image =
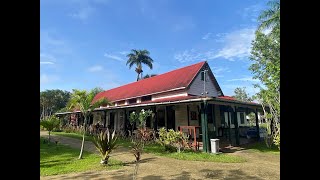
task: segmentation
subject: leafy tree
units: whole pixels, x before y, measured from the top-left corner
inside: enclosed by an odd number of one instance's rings
[[[87,122],[89,118],[89,117],[94,109],[100,107],[98,106],[104,105],[111,104],[106,98],[102,98],[98,100],[93,102],[93,98],[95,97],[95,92],[96,91],[92,90],[89,92],[88,92],[85,90],[81,90],[73,89],[70,100],[68,104],[69,111],[70,110],[79,109],[81,112],[84,118],[84,125],[83,123],[84,128],[82,142],[79,158],[80,159],[82,158],[84,146],[84,141],[86,129]]]
[[[94,87],[96,88],[92,89],[94,95],[95,95],[101,92],[104,92],[104,89],[100,87]]]
[[[235,95],[231,97],[233,97],[240,101],[248,102],[252,102],[253,100],[253,98],[248,95],[250,94],[246,93],[246,87],[240,88],[241,87],[237,87],[234,91],[234,93]]]
[[[54,128],[58,128],[60,124],[60,120],[54,115],[52,115],[45,118],[45,119],[40,121],[40,125],[41,125],[48,130],[49,134],[48,140],[50,144],[50,133]]]
[[[255,35],[255,39],[252,44],[253,45],[250,58],[253,62],[249,69],[251,70],[254,75],[254,79],[259,79],[263,86],[255,85],[260,88],[260,92],[256,95],[263,107],[266,121],[271,129],[270,133],[268,134],[268,138],[272,139],[274,144],[280,149],[280,1],[270,1],[269,4],[270,8],[264,11],[259,17],[260,25]],[[262,32],[264,28],[271,28],[271,31],[268,35]]]
[[[139,78],[140,74],[142,75],[143,70],[142,68],[142,64],[144,64],[148,66],[151,70],[153,67],[153,59],[149,56],[150,54],[150,52],[146,50],[139,50],[133,49],[130,51],[132,52],[127,55],[128,59],[126,65],[130,65],[129,66],[130,69],[133,65],[136,65],[136,69],[135,70],[137,73],[137,81],[143,77]]]
[[[40,116],[41,118],[45,118],[45,117],[55,113],[60,109],[65,107],[70,98],[70,95],[71,93],[67,91],[64,91],[57,89],[53,90],[47,90],[40,92]]]

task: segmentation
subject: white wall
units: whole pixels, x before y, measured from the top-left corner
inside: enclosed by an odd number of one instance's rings
[[[201,96],[201,92],[202,94],[204,90],[204,81],[201,80],[201,73],[198,73],[198,74],[190,86],[189,91],[188,89],[188,94],[194,95],[198,95]],[[208,73],[207,71],[206,76],[207,81],[205,81],[206,85],[205,84],[206,88],[205,88],[208,93],[207,96],[213,97],[217,97],[218,96],[217,89],[214,85],[212,81],[208,75]]]
[[[176,97],[181,96],[186,96],[188,95],[186,90],[177,90],[175,91],[163,93],[152,95],[152,101],[159,99],[166,98]]]
[[[186,104],[183,104],[179,105],[175,105],[176,110],[175,111],[175,125],[176,125],[175,129],[177,130],[177,127],[180,126],[188,126],[188,119],[187,106]]]

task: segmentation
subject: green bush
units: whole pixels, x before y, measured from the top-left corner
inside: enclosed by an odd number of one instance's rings
[[[165,128],[161,128],[158,133],[159,133],[159,137],[157,141],[160,145],[164,146],[166,152],[167,151],[172,152],[176,150],[178,152],[180,152],[180,150],[185,148],[186,146],[186,142],[188,142],[188,136],[178,131],[174,131],[173,129],[169,129],[167,132]]]

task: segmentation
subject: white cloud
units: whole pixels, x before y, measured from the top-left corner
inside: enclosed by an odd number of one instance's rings
[[[126,55],[131,52],[128,51],[121,51],[118,53],[122,55]]]
[[[211,35],[213,33],[209,33],[205,34],[202,38],[203,40],[207,40]]]
[[[99,65],[95,65],[97,66],[93,66],[89,68],[88,69],[89,72],[98,72],[103,70],[103,67]]]
[[[56,31],[52,30],[42,30],[44,29],[40,30],[40,51],[43,53],[40,53],[40,58],[41,56],[44,58],[49,58],[56,59],[53,57],[58,55],[56,54],[68,54],[68,55],[72,54],[72,49],[71,49],[69,44],[63,39],[58,34]]]
[[[85,21],[88,19],[96,12],[97,12],[97,7],[107,4],[110,1],[108,0],[69,0],[73,9],[74,7],[76,10],[75,12],[69,13],[70,16],[76,19],[83,20],[81,21]]]
[[[237,13],[241,15],[243,19],[249,19],[253,22],[257,22],[257,19],[260,13],[263,9],[263,5],[261,4],[256,4],[249,6],[237,12]]]
[[[253,79],[252,77],[246,77],[242,78],[238,78],[227,80],[228,81],[248,81],[257,82],[261,82],[257,79]]]
[[[60,79],[59,78],[59,77],[55,75],[53,75],[41,74],[40,77],[40,84],[46,84],[54,82]]]
[[[73,13],[70,14],[71,17],[82,20],[83,21],[87,20],[89,16],[91,16],[95,11],[96,10],[92,7],[88,6],[89,7],[80,8],[77,12]]]
[[[228,69],[230,68],[224,67],[214,67],[213,66],[212,71],[215,77],[224,77],[223,73],[224,74],[226,72],[230,72],[232,71]]]
[[[218,51],[215,55],[209,57],[208,59],[213,59],[221,57],[230,60],[234,60],[234,58],[244,58],[249,56],[250,55],[251,47],[252,47],[251,43],[255,36],[255,28],[245,28],[243,29],[237,30],[230,33],[227,33],[222,39],[224,40],[224,44],[223,48]]]
[[[53,55],[42,53],[40,53],[40,64],[54,64],[53,61],[57,60],[56,59]],[[50,62],[52,63],[44,63],[46,62]]]
[[[55,63],[48,61],[40,61],[40,64],[44,64],[53,65]]]
[[[111,59],[119,61],[123,61],[125,60],[120,57],[116,55],[105,53],[104,56]]]
[[[219,37],[218,41],[221,42],[222,48],[218,49],[211,49],[207,51],[198,51],[194,49],[188,50],[174,54],[175,59],[182,63],[187,62],[216,59],[217,58],[223,58],[232,61],[236,59],[242,59],[247,57],[250,55],[251,47],[252,47],[251,43],[255,36],[255,28],[254,27],[239,29],[229,33],[220,33],[215,36]]]

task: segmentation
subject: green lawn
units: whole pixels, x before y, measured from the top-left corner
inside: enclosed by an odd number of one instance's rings
[[[58,132],[53,132],[51,133],[59,136],[61,136],[68,137],[77,139],[82,140],[82,135],[80,134],[74,133]],[[131,141],[128,139],[124,139],[118,138],[118,142],[120,146],[124,147],[128,147],[131,146]],[[93,136],[87,136],[89,135],[85,136],[85,140],[87,141],[91,141],[93,140]]]
[[[183,151],[179,153],[175,152],[174,153],[166,152],[164,151],[164,147],[163,147],[158,144],[150,144],[145,146],[144,151],[148,153],[152,153],[156,155],[163,156],[167,157],[181,160],[198,161],[220,162],[227,163],[239,163],[247,161],[243,157],[226,154],[215,154],[205,153],[199,152]]]
[[[273,146],[270,148],[267,147],[265,143],[266,142],[256,142],[258,143],[250,144],[245,146],[243,146],[247,149],[254,152],[270,153],[273,154],[280,154],[280,150],[275,146]]]
[[[62,136],[69,137],[77,139],[82,140],[82,134],[73,133],[59,132],[53,132],[51,133],[57,135]],[[93,139],[93,137],[89,135],[86,135],[85,137],[85,141],[92,141]]]
[[[118,169],[122,167],[122,162],[116,160],[110,159],[108,166],[104,166],[100,164],[100,157],[99,155],[84,151],[83,159],[79,160],[77,159],[79,155],[79,149],[74,149],[64,145],[52,143],[49,146],[47,143],[43,143],[44,138],[40,137],[40,176],[46,176],[51,175],[64,174],[73,172],[77,172],[89,170],[107,170]]]

